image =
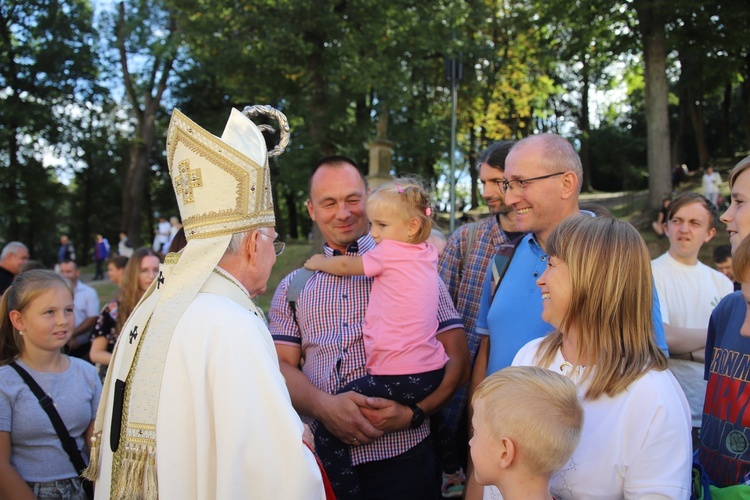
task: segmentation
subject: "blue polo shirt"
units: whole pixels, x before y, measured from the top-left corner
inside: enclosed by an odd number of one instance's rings
[[[492,295],[491,265],[484,283],[476,326],[476,333],[480,335],[489,335],[491,340],[487,376],[509,366],[517,353],[526,343],[554,331],[554,327],[541,319],[542,305],[541,290],[535,283],[546,269],[548,257],[532,234],[527,234],[518,245],[493,301],[489,303]],[[656,344],[665,354],[668,352],[658,298],[654,287],[652,310]]]

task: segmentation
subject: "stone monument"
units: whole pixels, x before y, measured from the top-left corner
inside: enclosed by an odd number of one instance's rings
[[[367,177],[369,187],[372,189],[381,185],[393,178],[390,173],[393,150],[395,143],[387,139],[388,112],[386,107],[383,105],[377,126],[377,134],[375,140],[369,144],[369,171]]]

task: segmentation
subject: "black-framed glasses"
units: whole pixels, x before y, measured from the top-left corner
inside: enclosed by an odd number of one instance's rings
[[[496,181],[504,193],[507,193],[509,189],[512,193],[518,189],[522,191],[525,189],[527,183],[533,181],[545,179],[550,178],[556,176],[565,174],[567,172],[558,172],[556,173],[550,174],[527,179],[516,179],[512,180]]]
[[[278,235],[274,238],[273,238],[269,235],[261,231],[257,231],[260,232],[258,233],[269,238],[272,238],[272,242],[276,257],[282,254],[285,248],[285,243],[278,240]]]

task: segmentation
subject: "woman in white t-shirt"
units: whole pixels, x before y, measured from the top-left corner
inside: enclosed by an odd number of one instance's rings
[[[612,219],[575,216],[565,220],[552,233],[547,243],[548,267],[536,283],[542,290],[543,306],[542,318],[557,329],[546,337],[532,341],[519,351],[512,365],[537,365],[565,375],[575,382],[585,410],[585,419],[581,440],[569,463],[554,475],[550,490],[557,499],[689,498],[691,466],[690,412],[685,398],[676,380],[667,369],[667,360],[654,341],[652,321],[652,279],[649,253],[641,236],[630,224]]]

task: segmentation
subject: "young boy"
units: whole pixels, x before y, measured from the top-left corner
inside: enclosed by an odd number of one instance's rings
[[[747,405],[750,391],[750,380],[748,376],[748,360],[750,356],[750,237],[750,221],[746,201],[750,195],[750,155],[737,164],[730,174],[729,182],[732,200],[729,208],[721,217],[729,232],[732,251],[734,278],[741,283],[741,291],[730,294],[721,301],[711,315],[706,346],[705,373],[707,384],[697,459],[712,482],[719,488],[748,483],[750,479],[750,449],[748,438],[750,434],[750,410]]]
[[[477,388],[472,400],[473,410],[472,424],[474,431],[470,444],[475,478],[479,484],[497,486],[504,500],[527,499],[551,499],[549,484],[553,474],[568,462],[580,439],[584,413],[572,381],[547,369],[529,366],[505,368],[486,378]]]
[[[731,250],[731,245],[719,245],[714,249],[713,254],[714,265],[715,269],[723,274],[733,282],[734,286],[734,291],[740,291],[740,282],[735,281],[733,269],[732,270],[733,264]]]

